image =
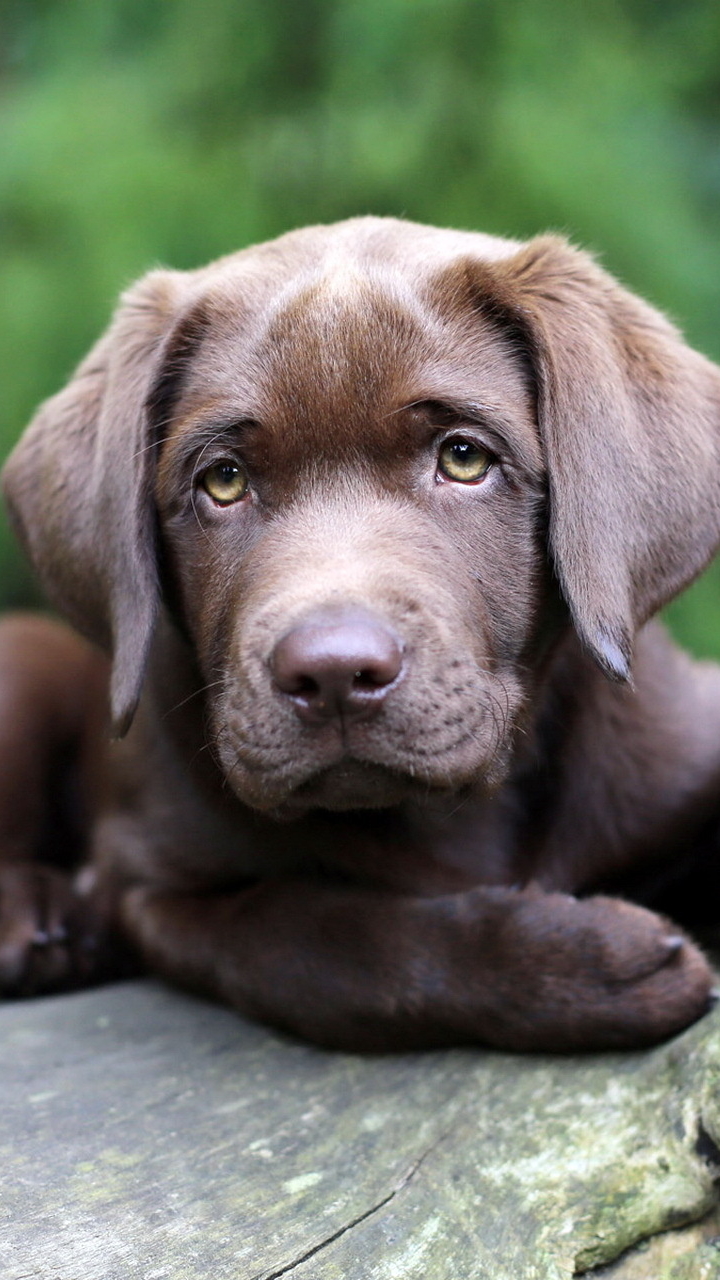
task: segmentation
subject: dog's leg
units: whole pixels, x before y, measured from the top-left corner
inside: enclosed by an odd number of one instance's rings
[[[492,888],[436,899],[406,898],[369,890],[275,880],[232,895],[191,896],[135,889],[124,900],[125,923],[151,965],[178,983],[229,1003],[241,1011],[328,1046],[354,1050],[384,1050],[477,1041],[510,1049],[565,1050],[639,1046],[660,1040],[692,1022],[708,1008],[711,974],[701,953],[657,915],[614,899],[593,898],[582,901],[560,894]]]
[[[43,617],[9,614],[0,624],[0,996],[34,994],[82,986],[111,972],[103,915],[89,899],[76,891],[75,874],[85,852],[97,800],[106,716],[107,663],[100,654],[63,625]]]

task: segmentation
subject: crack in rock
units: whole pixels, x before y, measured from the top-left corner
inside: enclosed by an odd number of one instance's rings
[[[386,1196],[356,1217],[288,1263],[270,1272],[257,1273],[251,1280],[278,1280],[338,1240],[348,1232],[380,1211],[410,1184],[422,1165],[447,1135],[443,1135],[419,1157]]]
[[[702,1118],[698,1118],[697,1135],[694,1149],[698,1156],[704,1160],[711,1168],[715,1181],[720,1180],[720,1149],[704,1125]]]

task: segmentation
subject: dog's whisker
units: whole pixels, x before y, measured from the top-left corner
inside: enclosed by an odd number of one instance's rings
[[[215,687],[222,686],[224,682],[221,678],[195,689],[183,699],[164,712],[162,718],[166,719],[181,708],[191,701],[206,694]]]

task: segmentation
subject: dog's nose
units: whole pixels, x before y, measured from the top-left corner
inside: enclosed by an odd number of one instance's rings
[[[278,642],[269,661],[276,686],[292,700],[301,719],[310,724],[319,724],[334,719],[344,721],[370,718],[378,711],[389,689],[400,675],[403,663],[403,651],[399,639],[386,624],[365,610],[313,614],[299,623]]]

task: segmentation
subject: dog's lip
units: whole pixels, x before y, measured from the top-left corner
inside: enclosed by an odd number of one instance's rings
[[[256,809],[294,815],[313,809],[343,810],[392,807],[408,800],[424,802],[456,796],[468,787],[494,790],[506,770],[495,767],[499,758],[495,753],[467,761],[445,760],[446,767],[431,767],[436,758],[394,759],[375,751],[372,743],[357,741],[352,745],[342,740],[333,728],[330,742],[318,743],[318,737],[326,737],[321,728],[314,736],[315,746],[310,758],[303,761],[299,751],[295,757],[271,762],[233,751],[224,769],[231,786],[242,801]],[[463,735],[461,742],[476,740],[474,735]]]

